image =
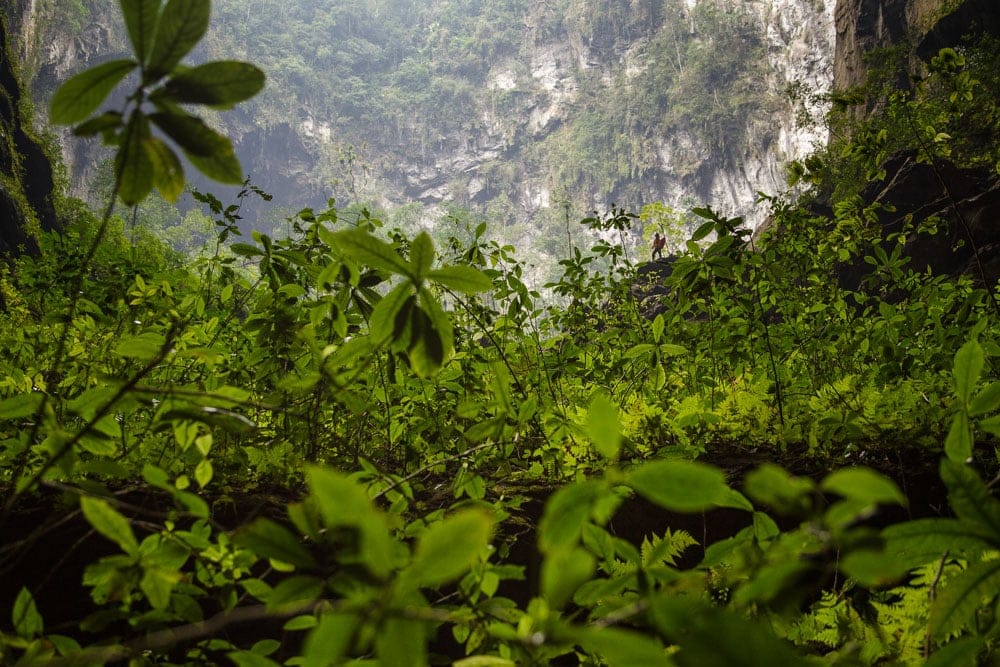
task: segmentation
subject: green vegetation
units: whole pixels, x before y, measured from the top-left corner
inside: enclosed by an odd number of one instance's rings
[[[43,234],[41,257],[15,260],[0,273],[0,478],[4,529],[39,502],[53,504],[91,529],[67,553],[96,544],[79,573],[90,600],[53,629],[44,585],[15,586],[0,625],[0,660],[13,664],[428,665],[449,646],[457,665],[546,665],[559,658],[586,665],[969,664],[996,660],[1000,635],[1000,502],[995,495],[1000,430],[999,321],[994,286],[921,273],[908,266],[902,234],[883,240],[857,198],[837,199],[831,217],[774,198],[771,230],[750,250],[741,222],[695,207],[698,227],[675,261],[654,318],[630,295],[638,270],[621,242],[638,216],[618,209],[582,222],[609,240],[561,260],[562,276],[550,286],[568,305],[542,307],[513,248],[486,240],[486,223],[445,240],[387,229],[370,211],[302,210],[291,221],[291,235],[238,240],[240,206],[262,193],[246,183],[232,205],[199,192],[216,232],[214,251],[190,262],[107,210],[101,218],[79,206],[64,235]],[[248,66],[223,62],[188,68],[179,63],[204,31],[200,1],[121,3],[136,56],[81,73],[55,94],[52,116],[104,134],[117,153],[111,197],[157,210],[147,193],[177,194],[180,175],[150,126],[156,125],[210,175],[233,178],[228,140],[213,133],[212,150],[199,155],[185,128],[208,137],[189,105],[229,106],[252,95]],[[934,461],[953,516],[902,520],[884,512],[917,504],[891,479],[909,461]],[[967,122],[962,106],[939,108],[933,91],[958,87],[969,67],[944,52],[911,105],[948,123]],[[123,112],[85,120],[122,77],[127,64],[141,74]],[[869,171],[864,127],[855,146],[821,162],[830,177]],[[0,567],[12,573],[50,529],[44,525],[0,546]],[[622,526],[638,497],[672,517],[627,540]],[[280,495],[269,511],[227,526],[222,515],[251,492]],[[838,270],[863,263],[873,267],[859,290],[838,286]],[[651,206],[642,215],[665,230],[687,222],[686,214]],[[978,83],[951,102],[989,107]],[[670,524],[690,514],[706,516],[702,535]],[[722,508],[743,519],[708,535]],[[997,114],[983,113],[978,130],[996,138]],[[537,546],[538,566],[517,554],[526,541]],[[708,462],[745,462],[741,478]],[[824,471],[812,476],[791,472],[774,460]],[[533,522],[529,506],[542,495],[545,503]],[[991,143],[973,161],[996,155]]]

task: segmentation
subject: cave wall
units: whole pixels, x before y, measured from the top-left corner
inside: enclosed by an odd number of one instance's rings
[[[58,224],[53,203],[54,182],[52,165],[40,142],[33,135],[30,121],[22,113],[21,98],[22,92],[15,65],[6,20],[0,15],[0,108],[0,255],[15,255],[25,252],[37,252],[37,247],[33,235],[39,230],[51,230],[57,228]]]
[[[833,89],[841,90],[865,83],[869,67],[864,56],[871,51],[904,43],[911,44],[911,72],[920,70],[920,63],[930,58],[941,48],[959,45],[964,37],[984,33],[1000,35],[1000,4],[995,0],[965,0],[957,5],[941,0],[837,0],[834,16],[836,35],[833,75]],[[899,83],[904,87],[909,84],[904,74]],[[947,4],[953,5],[947,12]]]

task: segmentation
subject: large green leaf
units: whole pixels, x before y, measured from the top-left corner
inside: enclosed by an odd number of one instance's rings
[[[114,87],[130,72],[138,66],[137,62],[131,59],[121,59],[103,63],[74,76],[62,84],[53,95],[50,104],[50,121],[55,124],[72,124],[83,120],[97,109]]]
[[[427,278],[449,289],[467,294],[472,294],[487,291],[492,288],[492,282],[488,276],[473,267],[464,265],[454,265],[441,267],[431,271],[427,274]]]
[[[311,553],[301,544],[296,536],[284,527],[266,518],[260,518],[252,523],[241,527],[233,537],[235,543],[251,550],[259,556],[263,558],[273,559],[302,568],[316,568],[317,564]]]
[[[137,204],[144,199],[153,188],[155,175],[155,165],[147,144],[150,137],[149,123],[145,115],[137,111],[132,114],[125,132],[124,138],[116,156],[116,173],[119,180],[119,195],[122,201],[129,206]]]
[[[331,664],[337,664],[337,660],[349,651],[355,635],[360,624],[360,620],[356,614],[346,613],[331,613],[321,616],[317,626],[311,630],[305,641],[301,664],[305,667],[326,667]]]
[[[353,229],[339,232],[334,235],[335,242],[342,251],[353,260],[374,268],[413,278],[410,266],[399,254],[393,246],[381,240],[362,230]]]
[[[899,523],[884,529],[882,533],[886,554],[909,569],[939,559],[946,553],[953,555],[978,553],[991,547],[988,532],[982,532],[969,522],[942,518],[930,518]]]
[[[161,111],[150,114],[150,120],[180,146],[188,156],[201,156],[206,157],[218,150],[224,150],[227,139],[207,125],[202,119],[177,109],[169,111]]]
[[[229,139],[215,131],[197,117],[176,110],[167,112],[163,111],[151,114],[150,120],[180,146],[191,163],[208,177],[223,183],[239,184],[243,182],[242,170]]]
[[[868,468],[859,467],[841,469],[829,475],[821,482],[821,488],[825,491],[832,492],[849,499],[874,504],[896,504],[905,506],[907,502],[906,498],[894,482],[883,475]]]
[[[121,340],[115,349],[115,354],[124,357],[145,360],[153,359],[158,354],[166,343],[166,339],[163,334],[156,332],[146,332]]]
[[[152,100],[168,99],[175,103],[203,104],[218,109],[230,109],[237,103],[253,97],[265,86],[265,74],[253,64],[235,61],[214,61],[178,72],[167,81],[165,85],[151,96]]]
[[[955,356],[953,371],[957,395],[963,404],[967,404],[984,365],[984,352],[982,346],[976,341],[969,341],[959,349]]]
[[[377,346],[400,339],[409,326],[410,309],[414,307],[413,289],[411,283],[402,283],[392,290],[377,303],[369,319],[370,332]]]
[[[970,626],[979,609],[992,602],[1000,591],[1000,560],[992,560],[971,565],[968,569],[950,579],[939,593],[932,606],[929,622],[929,629],[933,636],[939,639],[943,639]]]
[[[668,667],[673,664],[661,643],[656,639],[635,631],[609,627],[604,628],[588,627],[577,630],[573,635],[576,642],[586,650],[603,658],[608,667]]]
[[[375,636],[375,652],[380,665],[387,666],[396,665],[410,667],[425,667],[428,663],[426,638],[427,628],[423,622],[411,620],[399,617],[388,617],[379,628]]]
[[[673,511],[684,512],[694,512],[701,511],[722,505],[730,505],[731,490],[726,483],[724,474],[717,468],[701,463],[689,461],[672,460],[647,463],[630,472],[626,482],[641,495],[656,504]]]
[[[210,0],[169,0],[160,17],[155,39],[146,68],[145,78],[146,82],[152,82],[172,71],[180,61],[197,43],[204,35],[208,28],[210,16]]]
[[[39,613],[33,596],[27,588],[22,587],[14,603],[12,611],[12,621],[15,631],[22,637],[32,637],[42,634],[44,628],[43,619]]]
[[[422,282],[430,270],[435,257],[435,252],[432,240],[427,232],[423,231],[411,242],[410,253],[410,265],[413,277],[418,284]]]
[[[944,449],[948,459],[957,463],[963,463],[971,457],[974,444],[971,426],[968,415],[963,409],[954,414],[951,426],[945,440]]]
[[[617,457],[621,443],[621,435],[617,407],[605,393],[598,393],[591,402],[588,412],[588,430],[592,443],[599,453],[607,459],[612,460]]]
[[[812,506],[812,494],[816,484],[808,478],[793,476],[782,467],[766,462],[748,474],[745,481],[746,493],[759,502],[768,505],[783,514],[793,514],[805,512]]]
[[[652,601],[650,616],[658,630],[680,648],[671,656],[676,663],[684,667],[788,667],[808,664],[805,659],[796,654],[790,645],[777,638],[764,626],[690,598],[676,597],[660,597]]]
[[[575,591],[583,584],[593,577],[596,567],[596,559],[591,553],[580,548],[557,550],[547,555],[542,564],[540,576],[540,586],[542,595],[547,599],[550,607],[554,609],[561,609],[571,600]]]
[[[373,574],[380,577],[387,575],[393,561],[393,546],[386,517],[374,508],[364,488],[339,472],[312,466],[306,472],[307,482],[327,528],[345,526],[357,528],[361,536],[360,551],[364,563]]]
[[[134,51],[140,63],[146,63],[152,47],[160,14],[162,0],[119,0],[119,4]]]
[[[126,553],[135,554],[139,547],[131,527],[126,518],[119,513],[105,500],[88,496],[81,496],[80,501],[81,509],[86,519],[100,534],[119,545]]]
[[[408,352],[411,364],[415,372],[421,377],[429,377],[437,373],[454,352],[453,330],[450,320],[443,310],[435,297],[425,288],[420,288],[421,307],[413,309],[411,316],[413,335],[412,344]]]
[[[595,504],[611,492],[605,483],[595,481],[584,481],[559,488],[547,501],[538,529],[538,540],[541,551],[547,553],[572,547],[579,542],[584,525],[590,518]]]
[[[416,547],[413,560],[404,576],[418,586],[436,587],[457,579],[477,562],[489,544],[494,524],[493,516],[481,509],[468,509],[455,514],[429,527],[421,536]]]
[[[16,395],[6,399],[0,400],[0,420],[22,418],[34,415],[43,399],[44,395],[40,392],[32,392],[32,393]]]
[[[928,660],[924,663],[925,667],[974,667],[979,664],[977,660],[977,655],[984,645],[984,639],[978,636],[973,637],[966,637],[952,641],[932,654]]]
[[[940,474],[949,491],[949,501],[952,509],[958,517],[971,525],[976,532],[988,537],[994,546],[1000,546],[1000,502],[994,497],[975,471],[970,466],[943,458],[940,465]]]
[[[185,180],[183,168],[175,152],[160,139],[153,137],[146,142],[146,147],[154,168],[154,186],[167,201],[175,204],[183,190]]]

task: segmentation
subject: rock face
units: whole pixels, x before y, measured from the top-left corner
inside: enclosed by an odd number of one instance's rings
[[[52,202],[53,186],[52,166],[46,154],[31,132],[29,120],[21,116],[21,89],[10,54],[6,22],[0,14],[0,111],[0,256],[37,251],[32,234],[39,229],[50,230],[56,228],[57,222]]]
[[[939,0],[837,0],[835,9],[836,45],[833,73],[833,87],[842,90],[865,83],[869,67],[865,55],[872,51],[900,45],[908,46],[911,50],[911,71],[920,71],[922,61],[926,61],[942,48],[956,46],[964,36],[987,32],[1000,35],[1000,21],[997,3],[993,0],[964,0],[958,4]],[[905,87],[909,84],[904,77],[898,83]]]
[[[910,258],[910,267],[920,273],[928,271],[935,275],[968,275],[979,285],[995,286],[1000,276],[1000,224],[1000,175],[983,169],[960,169],[948,162],[939,161],[933,165],[916,161],[913,154],[895,156],[886,166],[886,178],[869,185],[860,195],[867,202],[880,202],[892,210],[880,212],[879,217],[885,235],[900,231],[908,219],[918,222],[933,219],[940,221],[938,234],[913,234],[904,248],[904,254]],[[843,269],[840,276],[841,282],[847,288],[857,289],[871,268],[866,263]]]
[[[866,203],[879,202],[895,210],[879,214],[885,235],[899,230],[908,217],[917,222],[937,217],[942,223],[938,235],[915,234],[904,249],[916,271],[929,270],[936,275],[968,275],[980,285],[995,286],[1000,276],[1000,228],[996,223],[1000,216],[1000,179],[995,172],[979,169],[962,169],[944,159],[935,159],[932,164],[918,162],[912,154],[896,155],[886,164],[886,178],[867,186],[860,195]],[[839,0],[836,13],[838,39],[834,86],[840,89],[862,84],[866,75],[865,51],[901,44],[910,49],[911,72],[915,73],[942,48],[959,46],[963,39],[983,34],[1000,35],[1000,5],[993,0],[965,0],[944,13],[942,0]],[[856,288],[870,267],[847,267],[841,274],[841,280],[847,287]]]
[[[777,193],[786,190],[783,163],[800,158],[825,141],[821,95],[830,89],[835,35],[832,3],[813,0],[747,0],[737,6],[727,0],[686,0],[682,16],[664,23],[696,41],[708,37],[694,33],[694,11],[702,6],[721,14],[736,12],[752,25],[755,39],[761,39],[762,79],[752,83],[769,94],[773,106],[745,114],[746,128],[712,134],[678,125],[666,133],[641,135],[642,125],[599,130],[628,136],[608,142],[617,148],[597,159],[620,166],[612,177],[595,177],[565,184],[566,157],[551,148],[586,139],[586,131],[569,129],[598,97],[629,96],[629,85],[643,85],[651,68],[667,66],[649,55],[655,31],[640,32],[609,47],[601,33],[586,36],[570,16],[555,33],[541,30],[537,14],[550,10],[528,2],[521,50],[498,56],[470,103],[461,109],[440,109],[441,115],[460,114],[448,131],[426,137],[403,112],[394,117],[395,133],[383,127],[369,135],[345,133],[344,119],[323,111],[306,94],[290,113],[252,118],[228,112],[222,120],[244,166],[258,184],[288,206],[321,205],[331,195],[350,202],[359,176],[365,177],[357,196],[391,208],[420,202],[426,220],[453,206],[476,209],[497,223],[532,222],[561,211],[562,202],[573,201],[574,214],[608,209],[612,203],[636,210],[647,202],[662,201],[679,208],[707,203],[728,215],[742,215],[755,225],[766,212],[753,205],[758,191]],[[90,20],[76,33],[38,36],[42,19],[35,0],[19,0],[20,25],[26,41],[22,56],[36,63],[36,86],[44,98],[67,75],[110,56],[120,57],[127,45],[113,15],[115,3],[92,3]],[[68,138],[63,143],[76,194],[85,195],[97,153]],[[359,147],[358,165],[345,167],[340,152],[347,143]],[[718,98],[745,95],[746,89],[718,89]],[[665,106],[650,113],[666,114],[673,111]],[[618,152],[617,145],[631,142],[631,148]],[[210,57],[234,57],[232,53],[212,53]]]

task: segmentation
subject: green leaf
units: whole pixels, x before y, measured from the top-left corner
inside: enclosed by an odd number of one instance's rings
[[[399,254],[393,246],[381,240],[362,230],[353,229],[339,232],[334,235],[335,242],[344,254],[357,262],[392,273],[413,278],[410,266]]]
[[[827,476],[821,483],[821,488],[825,491],[835,493],[845,498],[866,503],[907,505],[907,500],[894,482],[883,475],[870,469],[862,467],[856,467],[839,470]]]
[[[105,136],[105,143],[112,143],[106,140],[108,136],[113,136],[115,132],[123,126],[123,115],[119,112],[107,111],[82,123],[73,128],[73,135],[80,137],[89,137],[101,134]]]
[[[219,135],[225,141],[216,151],[207,156],[187,154],[187,159],[204,175],[220,183],[235,185],[241,185],[245,178],[239,161],[229,140]]]
[[[781,513],[788,514],[803,513],[811,507],[811,496],[816,484],[808,478],[794,476],[779,466],[765,462],[746,476],[746,493],[759,502],[767,505]]]
[[[665,320],[662,313],[656,316],[652,324],[652,334],[654,343],[660,343],[665,327]]]
[[[197,43],[204,36],[209,24],[211,3],[207,0],[169,0],[161,15],[145,73],[145,82],[152,82],[172,71],[180,61]]]
[[[591,440],[598,452],[608,460],[613,460],[617,458],[621,444],[621,437],[617,407],[605,393],[601,392],[596,395],[590,405],[588,412],[588,429]]]
[[[517,663],[505,658],[497,656],[483,655],[475,655],[452,662],[452,667],[517,667]]]
[[[278,663],[265,656],[249,651],[243,650],[226,652],[226,657],[230,659],[236,667],[280,667],[280,663]]]
[[[150,115],[150,120],[180,146],[191,163],[205,175],[221,183],[241,184],[243,180],[242,170],[229,139],[215,131],[197,117],[176,110],[167,112],[161,111]]]
[[[910,569],[937,560],[945,554],[958,555],[979,553],[992,546],[988,531],[983,531],[970,522],[939,518],[941,519],[920,519],[893,525],[883,530],[882,537],[885,543],[885,554]]]
[[[6,399],[0,400],[0,419],[18,419],[34,415],[41,404],[44,395],[40,392],[32,392],[32,393],[16,395]]]
[[[929,630],[936,639],[944,639],[972,626],[978,610],[994,600],[1000,590],[1000,560],[992,560],[971,565],[967,570],[949,579],[932,604],[929,622]]]
[[[80,501],[81,509],[86,519],[100,534],[119,545],[122,550],[129,554],[135,554],[139,547],[128,520],[103,499],[87,496],[81,496]]]
[[[12,611],[12,622],[15,630],[19,636],[28,638],[37,636],[42,634],[44,630],[43,620],[37,609],[35,601],[31,593],[26,587],[22,587],[14,603]]]
[[[698,512],[718,506],[720,502],[729,498],[730,489],[726,483],[724,474],[716,468],[705,464],[689,461],[672,460],[647,463],[637,468],[627,476],[627,484],[653,503],[673,511],[684,512]]]
[[[251,244],[243,243],[231,243],[230,248],[234,254],[247,257],[259,256],[263,256],[266,254],[259,248]]]
[[[166,100],[174,103],[203,104],[216,109],[231,109],[235,104],[252,97],[263,89],[265,82],[265,74],[253,64],[235,61],[214,61],[178,72],[167,81],[165,85],[150,97],[155,102]]]
[[[115,348],[115,353],[119,356],[144,360],[149,360],[154,358],[161,350],[166,342],[164,335],[154,332],[145,332],[138,335],[122,340]]]
[[[420,285],[432,267],[435,256],[435,252],[432,240],[427,232],[423,231],[413,241],[410,248],[410,264],[413,280]]]
[[[152,137],[145,144],[154,168],[153,184],[167,202],[176,203],[182,193],[185,181],[183,168],[175,152],[160,139]]]
[[[1000,502],[994,497],[975,471],[967,465],[944,459],[940,463],[940,476],[948,488],[950,504],[957,517],[969,523],[977,533],[987,536],[995,547],[1000,547]]]
[[[575,641],[586,650],[601,657],[609,667],[668,667],[673,664],[661,643],[653,637],[634,631],[610,627],[605,628],[587,627],[578,629],[574,634]]]
[[[591,553],[580,548],[557,550],[547,555],[542,564],[540,576],[540,586],[542,595],[547,599],[552,609],[562,609],[571,599],[574,593],[582,584],[591,579],[596,568],[596,559]]]
[[[408,328],[410,310],[413,306],[413,289],[411,283],[402,283],[392,290],[376,304],[369,319],[369,326],[376,345],[382,345],[390,341],[395,341],[400,339]]]
[[[133,49],[140,63],[146,63],[153,44],[161,8],[161,0],[120,0],[119,4]]]
[[[468,509],[455,514],[431,526],[420,536],[412,562],[403,575],[418,586],[436,587],[455,580],[471,568],[481,557],[488,546],[493,532],[494,520],[488,512],[480,509]]]
[[[74,76],[65,82],[56,90],[51,99],[49,113],[50,121],[54,124],[72,124],[83,120],[96,110],[119,82],[130,72],[138,66],[137,62],[131,59],[120,59],[103,63]]]
[[[597,502],[608,495],[610,491],[606,484],[596,481],[585,481],[561,487],[547,501],[539,524],[538,535],[539,548],[544,553],[571,548],[579,542],[584,524],[588,521]]]
[[[685,667],[787,667],[809,664],[786,643],[774,636],[766,626],[745,619],[689,598],[677,597],[658,597],[653,599],[650,612],[651,618],[660,632],[678,646],[679,650],[671,655],[675,663]]]
[[[976,396],[970,403],[968,412],[970,416],[977,416],[997,410],[1000,406],[1000,382],[993,382],[986,387],[980,392]]]
[[[169,606],[171,593],[174,587],[181,580],[181,574],[175,570],[173,571],[155,567],[144,568],[143,575],[140,581],[140,588],[143,592],[154,609],[161,610],[165,609]]]
[[[379,577],[385,576],[389,571],[393,561],[393,545],[385,517],[373,507],[365,490],[345,475],[334,471],[311,466],[306,472],[306,480],[327,527],[347,526],[357,528],[361,534],[361,554],[366,565],[372,573]]]
[[[296,536],[284,527],[266,518],[261,518],[248,525],[241,527],[232,538],[237,545],[249,549],[262,558],[273,559],[302,568],[314,568],[319,567],[311,553],[301,544]]]
[[[116,155],[116,175],[119,180],[119,196],[126,205],[132,206],[143,200],[153,188],[155,176],[155,165],[147,144],[151,137],[148,119],[143,113],[135,111],[130,118],[124,134],[123,141]]]
[[[379,628],[375,638],[375,652],[380,665],[386,666],[395,665],[410,667],[425,667],[428,663],[426,639],[427,629],[422,622],[396,617],[388,617]]]
[[[984,419],[978,422],[978,425],[980,429],[995,436],[1000,437],[1000,415],[999,415]]]
[[[413,338],[411,347],[408,352],[411,365],[419,377],[429,377],[437,373],[444,364],[454,354],[453,332],[450,320],[443,310],[435,297],[425,288],[421,288],[420,293],[422,308],[412,309],[411,316]]]
[[[934,652],[924,664],[924,667],[974,667],[979,664],[977,660],[977,655],[984,645],[984,639],[980,637],[964,637],[951,642]]]
[[[289,604],[308,602],[319,599],[323,592],[325,587],[324,581],[317,577],[297,575],[285,578],[273,588],[267,602],[267,607],[273,610]]]
[[[449,289],[466,294],[473,294],[490,290],[493,286],[490,278],[480,271],[470,266],[464,265],[452,265],[438,268],[427,273],[427,278]]]
[[[321,616],[317,625],[312,630],[307,637],[304,644],[302,667],[326,667],[332,664],[337,664],[338,660],[350,650],[352,643],[360,625],[360,620],[356,614],[345,613],[337,614],[332,613]]]
[[[194,475],[199,487],[203,488],[209,484],[213,476],[214,472],[212,464],[208,458],[203,458],[196,466]]]
[[[843,554],[838,563],[839,568],[845,575],[862,586],[869,588],[887,588],[897,584],[906,574],[910,568],[902,561],[885,552],[868,549],[855,549]]]
[[[984,364],[984,350],[977,341],[973,340],[963,345],[955,355],[953,372],[955,380],[956,393],[963,404],[968,403],[970,395],[978,380]]]
[[[967,414],[963,409],[955,414],[944,445],[945,453],[948,459],[957,463],[965,463],[971,456],[974,445],[970,422]]]

